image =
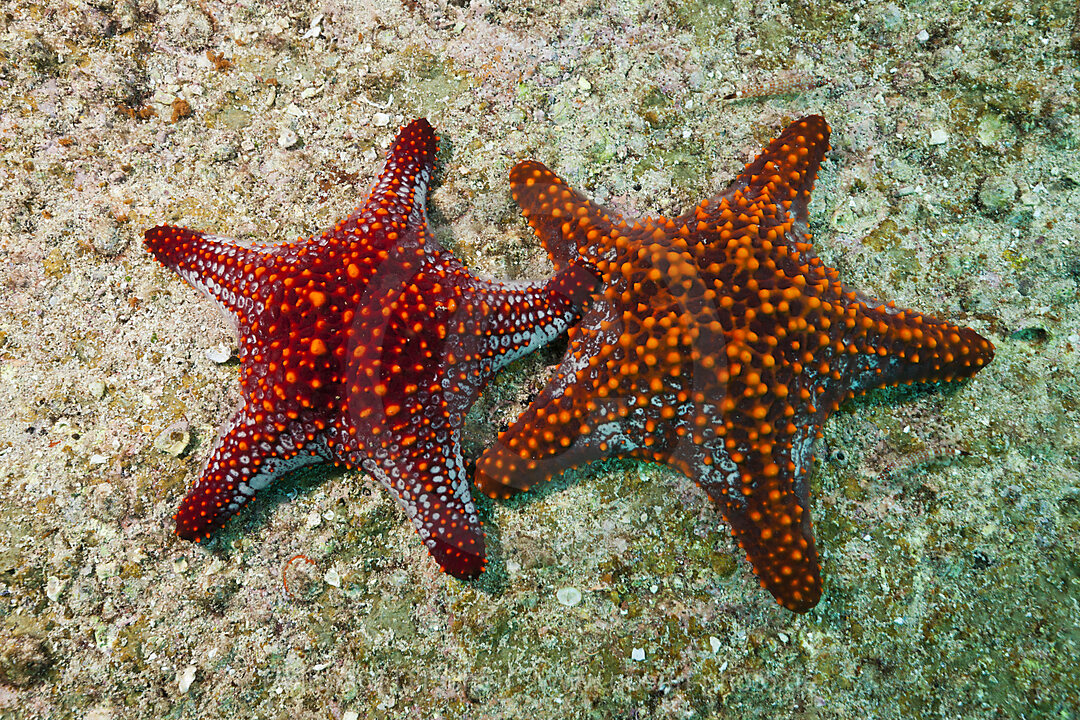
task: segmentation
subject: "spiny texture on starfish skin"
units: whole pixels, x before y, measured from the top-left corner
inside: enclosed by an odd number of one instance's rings
[[[157,259],[213,298],[234,317],[239,333],[243,406],[225,426],[203,472],[175,515],[177,535],[195,542],[208,538],[260,489],[300,466],[327,461],[364,469],[394,493],[440,567],[459,578],[474,577],[484,569],[484,535],[472,501],[458,440],[465,414],[492,373],[513,359],[545,343],[566,328],[598,282],[585,261],[566,266],[547,284],[502,284],[477,278],[427,233],[424,197],[434,169],[437,136],[423,118],[403,128],[365,205],[324,233],[283,245],[248,247],[231,240],[177,227],[162,226],[146,231],[145,245]]]
[[[567,253],[557,260],[569,262],[573,246],[602,270],[604,289],[571,332],[569,349],[556,375],[517,422],[478,460],[476,482],[491,497],[505,497],[593,460],[609,456],[632,457],[669,464],[695,480],[722,511],[762,583],[788,609],[801,613],[815,606],[821,595],[820,569],[808,510],[812,443],[829,414],[854,394],[897,383],[950,381],[971,376],[993,358],[993,345],[972,330],[871,300],[843,284],[811,251],[807,209],[813,182],[828,145],[829,128],[822,117],[809,116],[792,124],[750,164],[726,191],[676,219],[652,218],[629,225],[570,189],[539,162],[522,162],[510,172],[514,197],[542,241]]]

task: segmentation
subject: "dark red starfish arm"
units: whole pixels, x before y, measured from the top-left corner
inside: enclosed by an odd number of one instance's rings
[[[462,308],[455,328],[459,341],[469,337],[467,355],[490,360],[483,365],[490,371],[498,370],[514,360],[543,345],[568,328],[599,283],[596,270],[588,263],[577,258],[545,283],[531,283],[514,286],[473,277],[463,284]]]
[[[310,418],[289,419],[284,413],[271,412],[249,404],[244,406],[226,423],[198,481],[191,488],[174,517],[177,535],[197,542],[209,538],[258,491],[291,472],[306,465],[326,462],[330,457],[317,422]]]
[[[439,139],[426,119],[420,118],[401,129],[388,153],[386,162],[364,205],[343,221],[347,224],[355,223],[364,234],[382,230],[391,232],[395,236],[389,238],[391,243],[400,242],[411,232],[426,229],[426,196],[434,171]]]
[[[275,265],[280,248],[276,246],[249,246],[232,239],[203,233],[179,226],[161,225],[146,231],[144,237],[145,246],[161,264],[174,271],[195,288],[200,290],[218,303],[222,310],[243,324],[260,309],[255,302],[257,293],[255,289],[263,272]]]

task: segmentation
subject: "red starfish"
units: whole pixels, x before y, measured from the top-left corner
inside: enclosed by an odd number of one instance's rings
[[[494,371],[552,338],[568,326],[597,280],[582,264],[570,264],[545,285],[506,285],[477,278],[427,233],[424,197],[434,169],[437,136],[422,118],[401,129],[366,204],[323,233],[283,245],[253,247],[180,227],[162,226],[146,231],[145,245],[160,262],[215,299],[237,321],[243,406],[225,426],[204,470],[175,515],[177,535],[195,542],[209,537],[258,491],[295,468],[327,461],[365,469],[395,494],[441,568],[458,577],[474,577],[484,569],[484,536],[471,496],[458,438],[466,412]]]
[[[812,442],[830,413],[854,394],[896,383],[949,381],[971,376],[993,358],[993,345],[974,331],[868,299],[838,280],[838,274],[813,255],[806,211],[817,170],[828,147],[829,128],[822,117],[809,116],[792,124],[751,163],[727,190],[680,217],[650,219],[629,225],[577,194],[538,162],[521,163],[510,172],[514,196],[540,239],[556,248],[576,243],[581,254],[595,261],[603,274],[604,294],[586,310],[557,375],[516,423],[477,461],[477,486],[494,497],[511,495],[574,467],[608,456],[633,457],[669,464],[697,481],[722,511],[764,586],[786,607],[799,613],[814,607],[821,594],[820,573],[808,508]]]

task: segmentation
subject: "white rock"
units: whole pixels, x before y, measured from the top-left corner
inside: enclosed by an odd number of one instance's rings
[[[230,347],[224,343],[219,343],[205,350],[205,356],[211,361],[217,364],[222,364],[228,361],[232,355],[232,351]]]
[[[340,575],[336,569],[332,568],[324,574],[324,579],[327,584],[333,587],[340,587],[341,583],[341,579]]]
[[[177,679],[179,690],[181,694],[186,694],[188,691],[195,678],[196,670],[196,665],[188,665],[182,670],[177,672]]]
[[[572,607],[577,605],[581,602],[582,598],[580,591],[573,587],[563,587],[557,591],[556,596],[559,603],[567,607]]]
[[[182,454],[190,442],[190,435],[189,426],[186,420],[182,419],[174,423],[162,431],[155,439],[153,444],[155,449],[176,457]]]
[[[287,128],[281,132],[278,138],[278,146],[284,149],[289,149],[295,147],[299,142],[299,137],[297,133],[290,128]]]
[[[49,575],[47,579],[46,590],[46,595],[49,600],[56,603],[63,587],[60,579],[53,575]]]
[[[644,661],[646,659],[645,650],[642,648],[633,648],[631,655],[631,659],[638,662]]]
[[[929,139],[929,145],[942,145],[948,142],[949,136],[947,131],[941,127],[934,127],[931,131]]]
[[[97,400],[102,398],[106,389],[105,383],[99,379],[95,379],[90,381],[87,385],[87,389],[89,394],[93,399]]]

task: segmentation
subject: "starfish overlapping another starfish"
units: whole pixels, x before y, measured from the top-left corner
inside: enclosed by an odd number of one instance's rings
[[[161,263],[210,296],[235,320],[240,336],[240,375],[244,405],[225,426],[204,470],[175,515],[177,535],[195,542],[209,537],[260,490],[292,470],[315,463],[332,462],[365,469],[396,496],[435,560],[448,572],[463,579],[479,575],[486,563],[483,531],[473,503],[458,438],[466,414],[483,386],[499,368],[553,338],[568,326],[597,280],[585,263],[566,264],[547,284],[502,284],[475,277],[427,232],[425,199],[436,156],[436,136],[427,121],[420,118],[401,130],[366,204],[323,233],[284,245],[253,246],[179,227],[160,226],[145,232],[146,247]]]
[[[628,224],[574,192],[539,162],[522,162],[511,172],[512,193],[555,263],[557,275],[544,286],[511,287],[478,279],[427,235],[424,199],[434,166],[435,135],[424,119],[402,129],[367,204],[323,234],[287,245],[255,247],[181,228],[162,226],[146,232],[146,245],[160,261],[218,301],[238,322],[244,405],[225,427],[201,477],[176,513],[178,535],[195,540],[207,538],[259,490],[296,467],[328,461],[365,469],[395,494],[439,565],[457,577],[473,577],[484,568],[484,541],[458,444],[462,419],[494,371],[565,329],[596,284],[589,262],[602,272],[602,294],[589,304],[554,380],[477,464],[477,485],[494,497],[506,497],[595,459],[620,455],[669,464],[696,480],[720,508],[764,586],[786,607],[799,613],[813,607],[821,596],[820,572],[808,508],[812,442],[830,413],[854,394],[897,383],[951,381],[971,376],[993,358],[993,345],[972,330],[871,300],[844,284],[812,254],[807,214],[810,191],[829,142],[825,120],[812,115],[789,126],[721,193],[675,219],[655,218]]]
[[[822,587],[808,503],[813,441],[830,413],[855,394],[898,383],[953,381],[973,375],[993,358],[993,344],[972,330],[869,299],[840,281],[813,253],[807,211],[812,185],[828,145],[829,127],[820,116],[808,116],[787,127],[724,191],[679,217],[646,219],[631,225],[573,191],[539,162],[522,162],[511,171],[512,194],[541,241],[561,253],[555,261],[566,265],[577,253],[596,263],[603,275],[603,294],[587,308],[557,373],[522,416],[477,463],[476,485],[493,497],[505,497],[550,479],[563,471],[605,457],[632,457],[672,465],[696,481],[723,513],[764,587],[791,611],[804,612],[818,603]]]

